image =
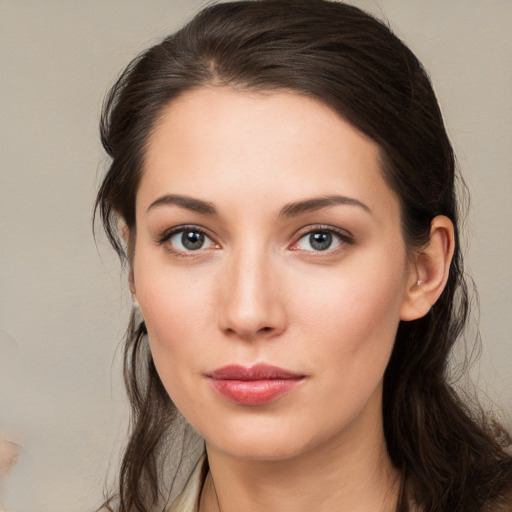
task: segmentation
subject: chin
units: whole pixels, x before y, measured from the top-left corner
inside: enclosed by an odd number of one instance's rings
[[[308,426],[296,421],[291,422],[287,421],[253,421],[246,419],[245,421],[224,425],[217,430],[207,429],[202,434],[208,445],[228,456],[246,460],[273,461],[285,461],[305,454],[318,448],[332,437],[332,432],[327,432],[320,429],[314,430],[308,429]]]

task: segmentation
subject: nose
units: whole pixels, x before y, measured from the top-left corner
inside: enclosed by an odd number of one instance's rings
[[[278,270],[268,255],[260,254],[253,250],[235,255],[227,261],[220,280],[220,294],[218,315],[219,327],[227,335],[246,340],[253,340],[261,338],[271,338],[280,334],[286,329],[287,319]]]

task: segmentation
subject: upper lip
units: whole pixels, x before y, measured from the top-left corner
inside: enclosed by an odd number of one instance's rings
[[[238,365],[230,365],[219,368],[207,374],[208,377],[220,380],[240,380],[244,381],[261,380],[290,379],[296,379],[304,377],[304,375],[298,373],[283,369],[279,367],[262,363],[249,367]]]

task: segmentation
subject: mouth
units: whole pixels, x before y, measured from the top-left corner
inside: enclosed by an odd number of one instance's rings
[[[242,405],[256,406],[270,403],[289,393],[305,380],[305,375],[293,372],[274,366],[260,363],[251,367],[247,367],[236,365],[230,365],[217,369],[206,375],[211,385],[215,391],[232,402]]]

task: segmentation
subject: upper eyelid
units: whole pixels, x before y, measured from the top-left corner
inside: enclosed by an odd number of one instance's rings
[[[178,233],[188,230],[195,230],[205,235],[209,238],[216,243],[218,243],[215,237],[211,235],[210,231],[203,227],[199,225],[185,224],[166,229],[161,234],[156,237],[156,240],[160,243],[162,243],[170,239],[170,238]]]
[[[300,231],[295,237],[294,240],[289,247],[290,250],[295,251],[301,251],[297,246],[303,238],[316,232],[326,232],[331,233],[338,237],[341,245],[354,245],[354,239],[351,233],[344,229],[323,225],[318,225],[316,226],[309,226]],[[323,251],[308,250],[305,252],[323,255],[331,254],[339,249],[338,247],[331,249]]]
[[[303,237],[316,231],[321,231],[330,232],[340,237],[343,241],[348,243],[353,242],[354,237],[350,232],[344,229],[330,225],[322,224],[312,224],[303,227],[295,232],[292,238],[291,246],[295,245]],[[163,243],[169,240],[173,236],[183,231],[190,230],[196,230],[202,233],[212,240],[216,244],[220,246],[217,236],[211,234],[210,230],[200,225],[194,224],[183,224],[164,230],[162,234],[156,237],[156,241],[159,243]]]
[[[221,247],[214,237],[210,235],[209,231],[201,226],[188,224],[190,225],[181,225],[170,228],[166,230],[159,236],[155,238],[155,243],[160,246],[161,246],[168,252],[172,254],[176,257],[185,257],[189,258],[198,257],[206,251],[210,251],[213,249],[217,249]],[[183,250],[176,247],[170,241],[175,235],[187,231],[194,231],[205,235],[210,241],[213,247],[202,247],[196,250]]]
[[[296,241],[300,240],[302,238],[307,235],[312,233],[318,231],[328,232],[336,234],[343,239],[353,241],[353,236],[350,232],[345,229],[340,228],[328,225],[320,224],[315,225],[309,225],[304,227],[297,231],[294,237]]]

